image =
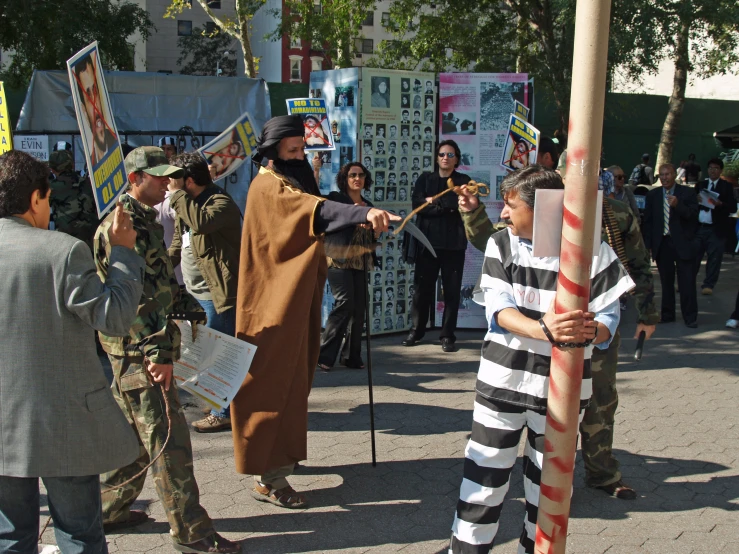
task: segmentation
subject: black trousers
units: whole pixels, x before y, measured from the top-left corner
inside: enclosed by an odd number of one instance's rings
[[[703,288],[714,288],[718,280],[725,246],[725,238],[716,233],[715,225],[704,225],[700,224],[696,236],[699,245],[696,260],[696,279],[700,269],[701,263],[704,255],[707,251],[706,275],[702,285]]]
[[[692,323],[696,321],[698,312],[697,303],[696,276],[694,259],[680,259],[676,247],[671,236],[664,236],[656,260],[660,277],[662,292],[662,299],[661,314],[663,320],[675,319],[675,278],[676,274],[679,290],[682,316],[686,323]]]
[[[412,326],[411,331],[419,338],[424,336],[429,316],[430,309],[434,302],[437,277],[440,270],[444,295],[444,310],[440,338],[447,338],[456,341],[455,332],[460,301],[465,254],[465,250],[452,250],[436,249],[437,259],[424,247],[416,258],[414,280],[414,290],[412,312]]]
[[[361,359],[361,345],[366,303],[365,272],[361,270],[328,268],[328,281],[335,300],[335,305],[328,317],[325,328],[322,334],[319,358],[319,363],[331,366],[335,364],[342,341],[345,337],[341,358],[358,363]]]

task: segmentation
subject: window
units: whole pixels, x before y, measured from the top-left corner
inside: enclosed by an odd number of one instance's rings
[[[204,25],[204,30],[206,34],[210,35],[217,31],[217,26],[214,22],[210,21],[212,22],[206,22]]]
[[[290,47],[292,49],[301,49],[302,47],[302,42],[300,38],[291,38]]]
[[[311,59],[311,71],[321,71],[323,68],[323,58],[318,56],[312,56]]]
[[[192,21],[186,20],[177,20],[177,26],[178,36],[192,36]]]
[[[301,69],[302,63],[302,56],[290,56],[290,82],[302,82],[302,73]]]
[[[372,54],[374,50],[374,43],[373,39],[362,39],[362,47],[361,52],[365,54]]]
[[[314,14],[317,15],[322,15],[322,5],[321,0],[314,0]]]
[[[374,24],[374,12],[372,11],[368,11],[365,18],[362,23],[363,26],[373,26]]]
[[[390,27],[390,14],[387,12],[383,12],[381,16],[381,20],[383,28],[384,27]]]
[[[212,9],[221,9],[221,0],[208,0],[207,5]]]

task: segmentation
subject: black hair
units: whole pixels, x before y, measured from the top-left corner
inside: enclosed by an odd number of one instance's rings
[[[557,167],[559,158],[560,156],[560,152],[556,144],[550,137],[546,136],[541,136],[539,141],[538,148],[540,155],[542,158],[544,154],[549,153],[552,160],[555,168]]]
[[[49,170],[46,164],[42,163],[23,151],[12,150],[0,156],[0,217],[24,214],[29,210],[32,195],[34,191],[39,190],[41,197],[46,198],[49,192]]]
[[[713,164],[718,166],[722,171],[724,168],[724,162],[719,158],[714,157],[716,158],[711,158],[707,163],[707,167]]]
[[[454,140],[448,139],[439,143],[436,149],[436,157],[438,158],[440,151],[441,147],[446,146],[450,146],[454,149],[455,153],[455,169],[460,166],[461,160],[461,151],[457,143]]]
[[[536,190],[541,189],[564,189],[564,184],[560,176],[553,170],[548,169],[543,166],[534,164],[525,168],[511,172],[502,181],[500,187],[500,196],[504,198],[509,194],[513,192],[533,210]]]
[[[75,74],[77,78],[75,79],[77,83],[80,99],[83,103],[87,103],[87,99],[86,97],[80,81],[80,76],[82,72],[86,71],[87,66],[90,66],[94,71],[94,67],[91,53],[89,53],[82,58],[75,64],[74,69]]]
[[[348,174],[352,167],[359,167],[365,174],[365,181],[363,190],[370,190],[372,186],[373,181],[370,173],[364,165],[358,162],[349,162],[342,167],[336,177],[336,184],[338,189],[344,194],[348,194]]]
[[[206,187],[213,184],[207,162],[200,154],[192,152],[188,153],[184,153],[174,156],[170,162],[170,165],[184,169],[183,179],[185,180],[190,176],[197,186]]]

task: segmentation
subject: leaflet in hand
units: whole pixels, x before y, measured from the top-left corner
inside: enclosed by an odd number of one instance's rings
[[[719,198],[719,194],[714,191],[710,191],[706,189],[702,189],[699,194],[699,204],[710,209],[714,209],[715,205],[711,204],[708,200],[711,199],[717,202]]]
[[[220,409],[229,405],[244,381],[254,357],[256,346],[201,325],[197,327],[197,339],[192,341],[192,327],[190,322],[177,320],[181,333],[181,358],[174,363],[174,375],[178,386],[199,397]]]

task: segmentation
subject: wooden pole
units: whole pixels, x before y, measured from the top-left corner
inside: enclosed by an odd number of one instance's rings
[[[575,310],[587,311],[589,295],[604,106],[610,11],[611,0],[577,0],[567,159],[563,231],[555,309],[557,313]],[[553,348],[551,366],[545,436],[545,449],[541,480],[535,551],[539,554],[565,554],[578,427],[578,421],[584,359],[583,348],[563,349]]]

